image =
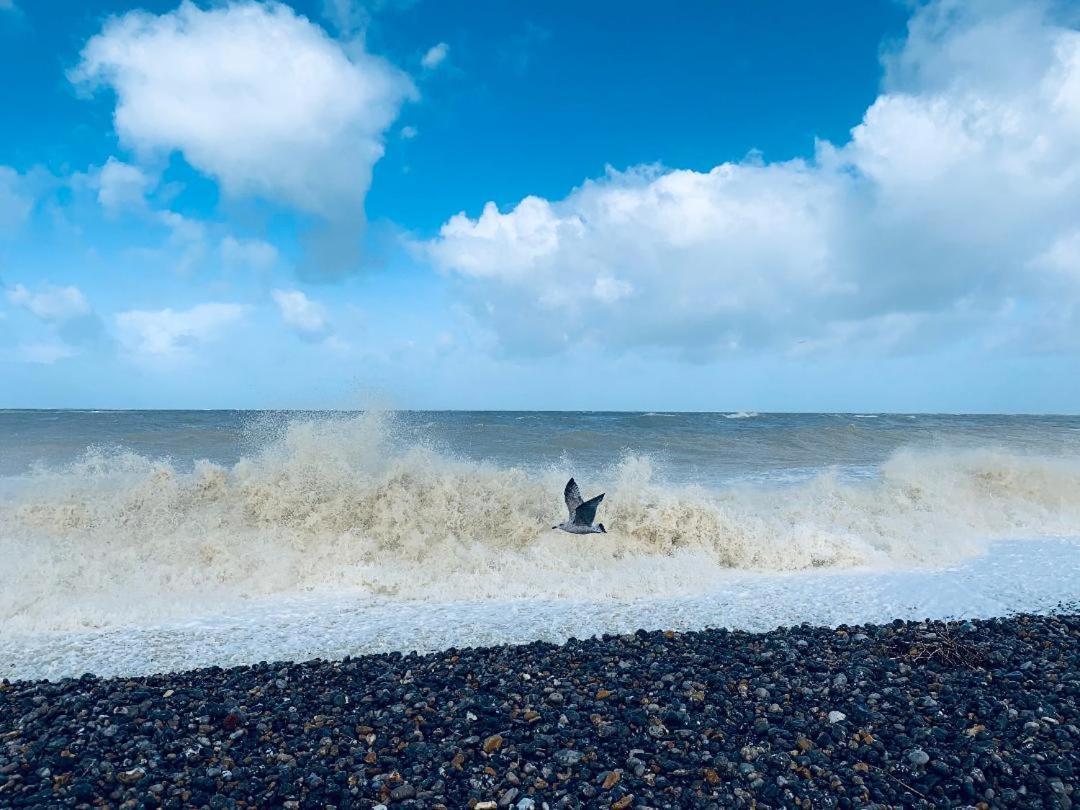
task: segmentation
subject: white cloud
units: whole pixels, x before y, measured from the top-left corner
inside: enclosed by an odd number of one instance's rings
[[[812,168],[796,163],[775,166],[723,165],[708,173],[646,169],[617,173],[584,185],[560,204],[530,197],[504,215],[490,203],[476,220],[460,215],[447,222],[429,249],[436,262],[465,280],[482,314],[512,350],[541,352],[557,350],[581,339],[623,347],[633,345],[690,346],[705,341],[726,348],[762,340],[763,320],[790,320],[795,303],[843,293],[843,284],[830,276],[832,237],[841,226],[837,199],[843,192],[833,183],[821,183]]]
[[[186,360],[194,356],[194,350],[215,340],[245,317],[246,309],[243,305],[210,302],[197,305],[189,309],[177,311],[169,308],[158,310],[132,310],[120,313],[116,317],[117,337],[122,348],[136,359],[151,361],[165,361]]]
[[[192,166],[218,180],[227,195],[259,195],[335,221],[359,224],[373,164],[383,155],[383,137],[405,99],[416,96],[409,77],[356,44],[347,52],[320,28],[281,3],[240,2],[203,10],[186,0],[175,11],[158,16],[137,10],[112,19],[86,45],[71,80],[83,85],[107,85],[116,92],[115,126],[122,142],[140,154],[179,151]]]
[[[813,160],[765,163],[758,156],[701,172],[640,167],[586,182],[560,201],[528,197],[506,213],[489,204],[477,218],[457,214],[424,249],[440,268],[460,280],[477,314],[512,352],[554,352],[581,341],[613,348],[658,347],[703,357],[742,347],[782,348],[867,344],[908,350],[964,334],[991,334],[1024,312],[1041,348],[1076,346],[1080,279],[1076,235],[1080,212],[1080,33],[1054,22],[1046,4],[938,2],[917,10],[904,45],[888,57],[885,87],[844,145],[818,144]]]
[[[449,45],[444,42],[439,42],[428,50],[423,56],[421,60],[422,67],[429,70],[434,69],[443,63],[449,55]]]
[[[247,268],[258,271],[266,271],[273,267],[278,259],[278,252],[275,246],[261,239],[239,239],[232,236],[227,236],[221,240],[220,249],[223,263],[229,268]]]
[[[329,327],[325,308],[320,304],[308,298],[303,292],[296,290],[288,290],[276,289],[271,293],[285,323],[292,327],[304,336],[310,338],[322,337],[328,333]]]
[[[5,166],[0,166],[0,234],[13,232],[22,226],[27,219],[33,207],[34,201],[27,187],[26,179],[12,168]]]
[[[42,321],[58,323],[90,314],[91,308],[81,291],[75,286],[64,287],[48,284],[43,285],[38,292],[32,292],[22,284],[18,284],[7,291],[7,298],[12,304],[25,308]]]
[[[99,171],[97,181],[98,192],[97,197],[99,203],[108,213],[116,213],[123,210],[142,210],[146,204],[146,196],[156,184],[156,180],[138,167],[110,157]]]
[[[419,134],[418,130],[415,126],[407,125],[400,130],[400,135],[402,139],[410,140],[415,138]]]

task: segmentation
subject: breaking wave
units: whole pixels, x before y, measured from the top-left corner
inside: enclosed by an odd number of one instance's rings
[[[706,593],[729,568],[792,571],[814,567],[947,565],[978,553],[994,538],[1068,536],[1080,533],[1080,460],[990,451],[904,451],[890,457],[874,480],[851,481],[829,471],[791,486],[747,484],[718,489],[667,485],[655,478],[649,458],[625,455],[588,491],[608,491],[601,515],[610,533],[583,538],[550,531],[562,516],[561,487],[570,471],[509,469],[453,458],[422,446],[395,447],[391,416],[371,413],[349,418],[292,421],[267,445],[230,467],[200,461],[190,470],[132,453],[91,451],[69,466],[36,470],[0,503],[0,628],[31,631],[182,617],[245,599],[321,591],[354,592],[375,598],[437,601],[662,596]]]

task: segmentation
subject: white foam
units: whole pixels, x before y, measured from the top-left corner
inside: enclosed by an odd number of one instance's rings
[[[0,634],[155,625],[228,610],[250,601],[318,594],[436,604],[560,599],[691,598],[710,593],[733,571],[790,571],[874,567],[882,570],[951,565],[982,553],[989,541],[1014,537],[1039,538],[1080,535],[1080,460],[990,451],[899,452],[885,464],[879,477],[859,481],[828,471],[786,486],[747,482],[716,490],[669,486],[655,480],[649,459],[628,455],[592,485],[609,493],[600,513],[610,533],[582,539],[549,530],[564,515],[560,489],[571,471],[559,469],[540,474],[455,460],[418,446],[394,450],[386,416],[368,414],[358,417],[293,421],[251,458],[229,467],[200,462],[188,473],[169,463],[132,454],[93,452],[61,469],[40,469],[14,483],[0,507]]]
[[[714,627],[760,631],[803,622],[825,625],[883,622],[898,618],[973,618],[1046,611],[1080,596],[1080,541],[1028,541],[995,544],[987,555],[949,569],[897,571],[823,570],[782,573],[727,571],[714,581],[709,592],[675,598],[636,598],[631,591],[616,599],[582,600],[484,600],[447,603],[388,600],[357,595],[315,594],[261,600],[223,613],[161,623],[102,630],[0,634],[0,678],[74,677],[88,671],[104,676],[126,676],[209,666],[230,666],[268,660],[334,659],[357,654],[529,642],[535,640],[562,641],[607,633],[628,633],[640,628],[690,630]]]

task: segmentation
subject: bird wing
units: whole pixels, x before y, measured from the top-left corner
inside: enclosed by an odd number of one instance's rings
[[[584,503],[575,479],[571,477],[564,488],[564,499],[569,512],[569,516],[573,521],[576,509]]]
[[[603,493],[577,506],[573,518],[573,522],[578,525],[588,526],[592,524],[599,506],[604,497]]]

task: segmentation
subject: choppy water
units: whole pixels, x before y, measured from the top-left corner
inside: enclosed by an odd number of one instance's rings
[[[496,642],[658,626],[766,626],[797,621],[857,621],[904,615],[977,615],[1048,607],[1080,596],[1080,418],[1007,416],[550,413],[299,414],[227,412],[0,411],[0,659],[0,675],[59,675],[84,671],[121,672],[369,650]],[[607,491],[601,514],[610,534],[583,538],[550,531],[563,516],[561,485],[573,473],[587,495]]]

